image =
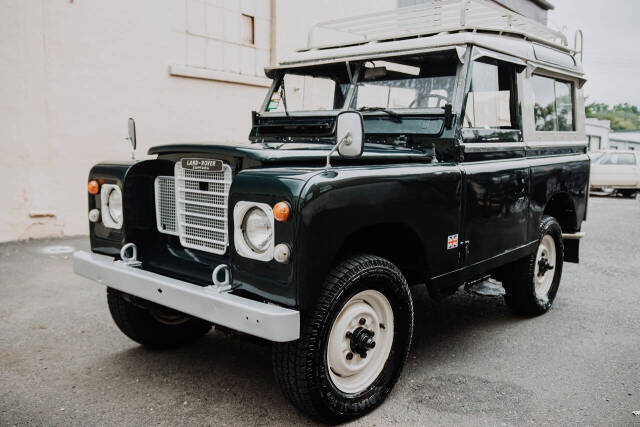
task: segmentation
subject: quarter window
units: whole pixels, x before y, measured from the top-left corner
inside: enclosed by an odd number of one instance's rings
[[[535,122],[537,131],[574,131],[574,113],[573,90],[573,84],[569,82],[557,80],[552,78],[534,75],[532,81],[535,102],[534,106]]]

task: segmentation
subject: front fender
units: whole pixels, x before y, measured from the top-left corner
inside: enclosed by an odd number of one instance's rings
[[[413,231],[422,243],[430,273],[436,275],[443,271],[448,271],[458,266],[460,262],[456,251],[446,252],[447,235],[458,233],[460,225],[460,190],[461,176],[460,169],[455,164],[402,164],[404,165],[358,166],[332,169],[313,176],[305,187],[300,197],[296,263],[297,267],[298,299],[301,308],[312,305],[320,288],[347,238],[357,231],[380,224],[399,224]]]

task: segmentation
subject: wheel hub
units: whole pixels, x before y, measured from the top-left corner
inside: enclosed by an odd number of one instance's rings
[[[553,270],[554,266],[550,264],[547,258],[541,258],[538,262],[538,277],[541,277],[545,275],[547,271]]]
[[[547,295],[551,288],[554,280],[555,272],[551,272],[549,271],[554,270],[557,257],[555,242],[552,236],[547,234],[542,239],[539,245],[535,265],[534,278],[535,290],[537,297],[542,299],[547,298]]]
[[[350,333],[350,347],[352,352],[358,354],[361,358],[365,358],[367,355],[367,351],[376,347],[376,343],[373,339],[375,333],[371,330],[367,329],[363,327],[359,327],[352,333]]]
[[[374,290],[366,290],[355,295],[346,302],[334,320],[326,346],[326,362],[330,377],[334,385],[344,393],[357,393],[363,391],[375,380],[382,370],[390,353],[393,341],[394,327],[393,311],[389,302],[383,294]]]

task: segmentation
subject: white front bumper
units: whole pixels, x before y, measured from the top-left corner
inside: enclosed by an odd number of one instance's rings
[[[228,293],[221,293],[211,288],[203,287],[129,266],[108,256],[78,250],[74,255],[74,272],[104,285],[141,298],[211,322],[218,325],[277,342],[284,342],[298,339],[300,331],[300,315],[298,311],[270,304],[255,301]]]

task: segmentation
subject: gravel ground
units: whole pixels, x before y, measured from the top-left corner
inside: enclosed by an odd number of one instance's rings
[[[482,297],[461,292],[441,302],[431,302],[421,286],[414,290],[417,316],[413,349],[403,375],[388,400],[377,410],[354,423],[360,425],[415,424],[440,425],[516,425],[539,424],[640,425],[640,417],[631,413],[640,410],[640,201],[592,197],[580,265],[566,264],[559,294],[550,313],[531,320],[511,315],[499,297]],[[160,352],[146,350],[127,339],[114,325],[106,307],[105,289],[73,274],[70,254],[48,254],[43,251],[56,244],[86,249],[86,237],[0,244],[0,425],[148,425],[309,424],[307,419],[290,406],[278,392],[271,370],[269,346],[252,340],[213,332],[191,348]]]

